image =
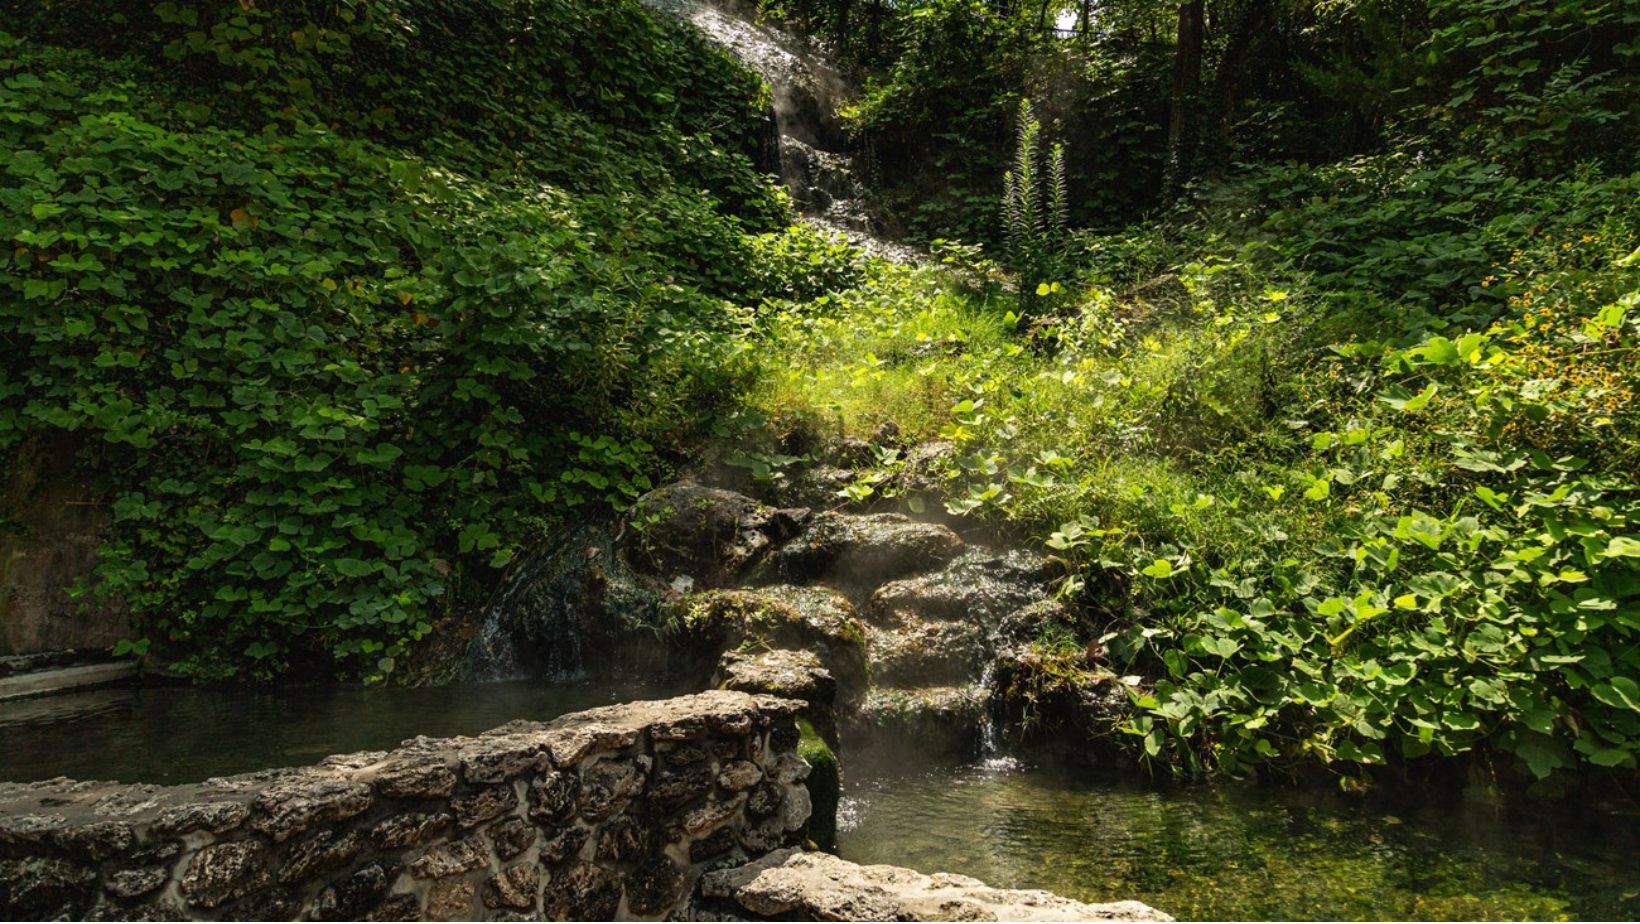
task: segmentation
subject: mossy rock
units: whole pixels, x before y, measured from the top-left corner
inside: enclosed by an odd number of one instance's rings
[[[812,768],[805,782],[810,798],[812,808],[807,827],[807,838],[821,849],[833,853],[837,853],[837,826],[841,792],[841,767],[835,753],[808,722],[802,722],[798,753]]]
[[[767,588],[759,590],[715,590],[691,595],[677,604],[677,631],[687,648],[713,654],[734,648],[811,650],[837,680],[839,700],[851,703],[863,693],[865,677],[864,631],[845,598],[830,599],[823,589]]]

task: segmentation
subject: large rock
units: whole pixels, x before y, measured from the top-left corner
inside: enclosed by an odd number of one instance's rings
[[[881,687],[907,688],[934,685],[964,684],[977,679],[988,655],[983,626],[968,622],[924,621],[908,616],[889,629],[874,625],[868,628],[869,669],[874,685]]]
[[[808,651],[781,649],[765,651],[744,652],[736,651],[726,652],[720,662],[713,684],[718,688],[753,693],[764,693],[807,702],[812,707],[831,708],[835,701],[836,681],[814,653]]]
[[[778,543],[796,534],[810,515],[806,509],[783,510],[772,508],[742,494],[682,481],[653,491],[638,500],[627,519],[620,547],[625,558],[635,569],[679,589],[717,587],[735,578]]]
[[[893,625],[908,619],[919,621],[966,621],[995,630],[1011,612],[1051,597],[1052,565],[1045,559],[1022,552],[998,552],[976,549],[961,555],[939,571],[893,581],[876,588],[863,609],[868,621],[881,625]]]
[[[762,693],[805,702],[807,706],[804,715],[819,734],[834,747],[838,744],[836,721],[837,684],[834,678],[813,652],[799,650],[778,649],[763,651],[730,651],[723,655],[713,682],[715,687],[749,693]]]
[[[899,747],[912,740],[920,747],[952,753],[972,753],[979,743],[987,698],[978,684],[913,688],[873,688],[855,714],[846,717],[843,731],[851,746],[868,746],[874,741],[889,742]]]
[[[760,860],[737,868],[708,873],[699,886],[704,905],[722,913],[750,918],[823,921],[918,921],[1172,921],[1171,917],[1139,902],[1125,901],[1106,904],[1085,904],[1042,891],[996,889],[972,878],[947,874],[926,875],[904,868],[888,866],[861,866],[824,853],[806,853],[790,850],[774,852]]]
[[[885,582],[913,574],[938,569],[954,559],[964,549],[964,543],[949,527],[916,521],[902,515],[889,513],[862,515],[827,513],[815,516],[802,533],[771,556],[758,573],[758,579],[770,583],[821,581],[848,589],[869,590]]]
[[[737,648],[768,649],[798,649],[812,651],[836,680],[839,697],[852,703],[863,693],[866,677],[865,631],[847,598],[826,588],[777,585],[753,590],[716,590],[693,596],[682,603],[684,634],[691,645],[712,656]]]

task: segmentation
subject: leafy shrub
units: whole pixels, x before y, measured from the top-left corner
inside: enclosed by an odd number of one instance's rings
[[[1555,218],[1547,201],[1528,201],[1544,223],[1510,240],[1494,226],[1465,226],[1477,249],[1462,267],[1472,286],[1440,288],[1441,333],[1407,336],[1405,327],[1351,323],[1362,317],[1393,317],[1397,306],[1363,280],[1298,272],[1280,255],[1305,253],[1304,239],[1270,235],[1236,248],[1217,230],[1198,231],[1195,240],[1149,245],[1127,236],[1081,242],[1120,265],[1198,249],[1170,275],[1119,294],[1094,284],[1074,291],[1080,315],[1031,329],[1057,348],[1031,351],[997,298],[883,268],[860,287],[765,319],[782,363],[765,374],[764,408],[838,416],[845,431],[862,434],[893,418],[906,439],[948,443],[929,471],[943,486],[947,511],[1037,529],[1074,571],[1064,591],[1099,615],[1101,634],[1058,643],[1067,652],[1098,642],[1121,673],[1150,679],[1131,688],[1137,712],[1125,728],[1145,755],[1189,771],[1240,774],[1269,763],[1335,762],[1345,767],[1492,748],[1515,756],[1536,776],[1580,764],[1633,767],[1640,740],[1632,692],[1640,600],[1636,393],[1640,385],[1636,216],[1618,206],[1631,180],[1590,175],[1542,189],[1581,190]],[[896,498],[904,461],[890,457],[868,466],[844,492],[849,500]]]
[[[81,434],[86,466],[108,498],[114,526],[99,563],[99,591],[124,598],[138,617],[143,649],[198,677],[270,676],[292,669],[380,677],[456,603],[451,587],[502,566],[549,521],[578,506],[634,497],[738,381],[734,314],[720,295],[742,296],[752,252],[742,237],[785,206],[726,139],[736,116],[759,112],[757,85],[695,39],[626,4],[628,52],[655,54],[597,95],[576,79],[623,62],[598,56],[604,4],[543,4],[341,4],[301,35],[283,30],[322,5],[161,4],[133,26],[137,36],[167,35],[184,80],[174,85],[139,58],[111,59],[0,37],[0,236],[9,244],[0,254],[0,449],[47,430]],[[452,25],[471,13],[475,40],[514,30],[519,41],[480,49]],[[748,209],[739,219],[700,188],[713,186]],[[539,90],[538,107],[507,96]],[[686,99],[663,99],[674,76]],[[542,181],[582,173],[559,189]]]
[[[1020,106],[1015,155],[1011,169],[1005,173],[1001,211],[1006,254],[1018,272],[1021,296],[1028,300],[1040,285],[1054,280],[1065,268],[1063,259],[1068,239],[1068,195],[1065,168],[1065,150],[1062,144],[1053,145],[1046,160],[1042,156],[1041,125],[1035,116],[1029,101],[1023,101]]]

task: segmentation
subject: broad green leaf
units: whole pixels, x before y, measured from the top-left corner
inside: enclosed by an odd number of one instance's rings
[[[1165,559],[1156,559],[1152,564],[1142,569],[1140,573],[1148,577],[1159,579],[1171,578],[1175,572],[1172,563]]]

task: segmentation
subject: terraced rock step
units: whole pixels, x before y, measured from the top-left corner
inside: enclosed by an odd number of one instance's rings
[[[480,638],[508,637],[506,648],[535,652],[533,661],[601,676],[634,672],[668,674],[680,680],[801,698],[808,716],[829,740],[887,732],[919,734],[958,748],[977,743],[988,700],[998,693],[987,679],[1005,676],[1013,689],[1028,690],[1029,648],[1046,626],[1074,626],[1075,618],[1052,598],[1056,566],[1039,555],[970,544],[949,526],[894,513],[778,507],[732,490],[685,481],[657,489],[639,500],[620,523],[583,529],[550,556],[544,567],[524,569],[531,586],[505,592],[507,624],[487,627]],[[1122,709],[1121,696],[1092,703],[1068,703],[1069,708]]]

